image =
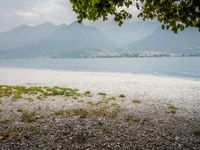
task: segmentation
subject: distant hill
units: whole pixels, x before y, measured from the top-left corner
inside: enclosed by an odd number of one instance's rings
[[[176,34],[170,31],[160,29],[159,27],[157,30],[147,37],[143,39],[132,43],[127,45],[125,48],[136,52],[152,51],[166,53],[177,53],[198,54],[196,53],[200,54],[200,32],[197,31],[197,29],[190,28]]]
[[[160,27],[160,23],[159,25],[158,22],[154,21],[136,21],[130,22],[132,21],[123,22],[125,23],[121,26],[117,26],[119,25],[114,21],[107,21],[105,22],[100,22],[96,23],[96,22],[89,24],[96,28],[100,29],[106,36],[117,43],[119,47],[122,47],[135,41],[138,41],[150,35],[159,27]]]
[[[54,25],[50,23],[46,23],[35,26],[22,25],[6,32],[0,33],[0,58],[29,58],[40,57],[51,58],[84,57],[131,57],[178,56],[192,56],[190,55],[200,56],[200,33],[195,29],[188,29],[175,35],[173,32],[161,29],[157,22],[152,21],[144,22],[138,22],[130,22],[125,24],[121,28],[112,22],[85,25],[74,22],[68,25],[64,24],[60,25]]]
[[[80,57],[85,56],[91,54],[94,49],[94,52],[104,51],[108,49],[111,50],[116,48],[115,43],[108,38],[99,30],[93,27],[89,27],[82,24],[76,23],[78,22],[74,22],[69,25],[62,24],[57,26],[49,23],[42,24],[34,27],[26,26],[28,25],[23,25],[9,31],[0,34],[0,56],[6,58],[19,58],[42,57]]]

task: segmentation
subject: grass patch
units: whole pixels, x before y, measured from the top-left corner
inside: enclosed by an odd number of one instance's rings
[[[193,130],[193,134],[196,136],[199,136],[200,138],[200,128],[195,129]]]
[[[61,110],[54,113],[57,117],[58,116],[60,115],[69,117],[70,116],[79,116],[81,118],[85,118],[90,116],[101,117],[108,117],[113,118],[117,116],[121,111],[121,107],[119,105],[115,105],[115,106],[108,107],[104,107],[100,106],[102,107],[90,108],[76,108],[68,110]]]
[[[91,92],[89,91],[87,91],[83,94],[87,97],[92,97]]]
[[[14,128],[7,128],[6,130],[6,134],[7,133],[9,138],[13,138],[12,139],[17,137],[17,133]]]
[[[110,129],[109,126],[108,126],[104,124],[99,127],[100,131],[105,132],[103,133],[107,133]]]
[[[172,114],[176,114],[177,110],[178,109],[174,106],[170,106],[169,105],[168,110],[167,112]]]
[[[87,105],[94,106],[95,104],[93,101],[89,100],[88,102],[87,100]]]
[[[115,97],[111,97],[109,98],[108,99],[108,100],[112,100],[115,101],[117,99]]]
[[[113,118],[117,116],[121,111],[121,110],[120,106],[116,106],[116,107],[110,109],[110,110],[105,107],[101,107],[96,109],[92,109],[90,110],[92,114],[93,115],[97,117],[109,117]]]
[[[37,115],[33,112],[30,112],[26,110],[20,109],[22,110],[17,110],[23,114],[20,116],[21,121],[24,122],[28,123],[32,123],[38,120],[38,119],[42,119],[44,117],[41,115]]]
[[[77,97],[82,95],[83,94],[76,92],[78,91],[70,88],[58,87],[34,87],[18,86],[14,86],[0,85],[0,97],[11,97],[12,95],[12,100],[15,101],[19,99],[23,98],[23,95],[34,95],[39,96],[38,99],[42,99],[47,97],[49,96],[53,96],[57,95],[71,97],[77,96]]]
[[[133,122],[139,122],[140,120],[140,119],[133,115],[125,115],[124,118],[125,121],[130,123]]]
[[[28,130],[28,131],[36,134],[40,133],[40,129],[36,126],[31,125],[27,127],[26,126],[26,130]]]
[[[53,113],[57,116],[61,116],[65,114],[64,110],[60,110]]]
[[[75,96],[71,97],[75,100],[77,100],[79,98]]]
[[[132,103],[136,104],[140,104],[141,102],[141,101],[137,99],[133,99],[135,100],[132,100]]]
[[[77,116],[77,115],[81,117],[79,118],[85,118],[91,113],[87,110],[82,108],[76,108],[78,109],[74,109],[72,110],[73,114]]]
[[[89,91],[87,91],[83,94],[91,94],[91,92]]]
[[[102,96],[106,96],[107,94],[103,92],[99,92],[98,95]]]
[[[120,94],[119,97],[120,98],[124,98],[127,97],[123,94]]]
[[[102,106],[104,104],[108,104],[110,101],[107,99],[103,99],[105,100],[100,100],[95,103],[96,106]]]

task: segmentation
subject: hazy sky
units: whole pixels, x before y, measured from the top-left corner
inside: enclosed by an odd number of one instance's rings
[[[50,22],[55,24],[59,24],[64,23],[68,24],[76,20],[76,15],[72,10],[69,0],[0,0],[0,32],[11,29],[12,28],[22,24],[35,25],[40,24],[46,22]],[[132,7],[128,10],[134,14],[135,14],[136,10],[136,7]]]
[[[65,23],[69,23],[76,20],[76,15],[72,10],[70,2],[67,0],[0,0],[0,31],[3,31],[19,25],[24,24],[34,25],[46,22],[51,22],[55,24]]]

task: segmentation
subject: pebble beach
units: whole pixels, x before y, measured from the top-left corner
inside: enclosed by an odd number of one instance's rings
[[[200,81],[193,79],[172,77],[148,75],[115,73],[95,72],[82,72],[43,70],[31,69],[5,68],[0,68],[0,83],[1,87],[0,108],[0,149],[99,149],[189,149],[200,149]],[[33,90],[31,94],[27,92],[32,87],[39,87]],[[8,94],[2,93],[8,90],[14,92]],[[21,92],[16,99],[16,91]],[[72,95],[65,93],[71,91]],[[24,94],[22,89],[25,90]]]

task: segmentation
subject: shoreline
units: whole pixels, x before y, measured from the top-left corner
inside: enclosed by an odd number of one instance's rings
[[[169,77],[163,77],[151,75],[147,75],[118,73],[110,73],[88,72],[64,71],[43,70],[33,69],[4,68],[0,68],[0,85],[8,85],[43,86],[63,86],[73,88],[77,88],[82,91],[86,91],[88,90],[94,93],[100,92],[104,92],[112,94],[116,94],[123,93],[130,97],[134,96],[135,97],[146,99],[157,99],[161,101],[167,100],[168,101],[180,101],[179,103],[188,101],[190,99],[195,100],[197,103],[200,98],[200,82],[196,80],[192,80],[183,78]]]

